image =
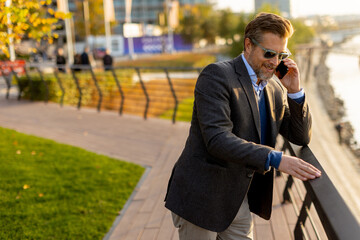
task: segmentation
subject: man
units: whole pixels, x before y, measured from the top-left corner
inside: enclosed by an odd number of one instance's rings
[[[58,66],[58,71],[63,72],[67,71],[66,70],[65,68],[66,60],[63,54],[63,49],[61,48],[60,47],[57,51],[56,59],[56,63]]]
[[[89,48],[87,47],[85,47],[83,53],[81,55],[81,63],[82,65],[86,65],[86,66],[90,65],[90,62],[88,54],[89,50]]]
[[[103,62],[104,68],[105,71],[110,70],[111,70],[113,62],[113,59],[111,55],[110,54],[110,50],[108,49],[106,49],[106,53],[103,58]]]
[[[195,89],[195,100],[190,132],[184,149],[173,169],[165,199],[165,206],[172,211],[173,222],[179,230],[180,240],[224,239],[252,239],[252,212],[265,219],[269,219],[271,214],[274,168],[305,181],[322,175],[318,169],[298,158],[286,155],[273,149],[278,133],[298,145],[309,144],[311,132],[311,118],[304,90],[300,88],[300,76],[296,63],[288,58],[287,43],[293,32],[292,24],[287,20],[274,14],[262,13],[247,25],[244,38],[244,53],[233,60],[211,64],[204,69],[198,79]],[[289,72],[280,81],[273,78],[275,69],[282,59]]]

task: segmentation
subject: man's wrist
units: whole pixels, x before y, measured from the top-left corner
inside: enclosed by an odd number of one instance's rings
[[[279,151],[272,150],[268,155],[265,165],[265,170],[269,170],[271,165],[273,167],[276,169],[278,169],[279,166],[282,158],[283,152]]]
[[[292,99],[296,99],[304,97],[305,93],[303,88],[301,88],[298,92],[292,93],[288,92],[288,97]]]

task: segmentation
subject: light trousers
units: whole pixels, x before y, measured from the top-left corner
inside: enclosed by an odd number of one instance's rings
[[[253,240],[253,222],[251,213],[250,213],[247,196],[246,196],[235,218],[229,227],[224,231],[219,233],[210,231],[197,226],[187,221],[176,214],[172,213],[173,222],[176,228],[178,228],[179,238],[181,240]]]

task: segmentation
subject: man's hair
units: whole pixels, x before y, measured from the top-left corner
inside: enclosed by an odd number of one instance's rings
[[[282,38],[290,38],[294,31],[293,27],[290,21],[278,15],[270,13],[260,12],[262,13],[257,14],[255,18],[247,25],[245,29],[244,44],[245,49],[245,39],[248,38],[253,39],[259,42],[262,42],[262,37],[264,33],[272,33]]]

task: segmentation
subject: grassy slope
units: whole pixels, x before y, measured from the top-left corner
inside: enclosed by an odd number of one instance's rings
[[[101,239],[109,230],[113,222],[135,187],[144,170],[142,167],[86,151],[82,149],[57,143],[53,141],[18,133],[12,130],[0,128],[0,239]]]
[[[192,118],[193,105],[194,101],[194,97],[190,98],[188,98],[179,103],[177,111],[176,118],[177,121],[181,121],[190,122]],[[167,119],[172,119],[173,117],[173,109],[167,111],[160,116],[160,118]]]
[[[132,60],[127,60],[116,62],[114,66],[129,66],[136,67],[134,66],[145,67],[200,67],[204,67],[209,64],[215,61],[216,57],[212,54],[187,52],[181,52],[183,53],[170,54],[166,54],[152,55],[148,57],[143,57],[138,59]]]

